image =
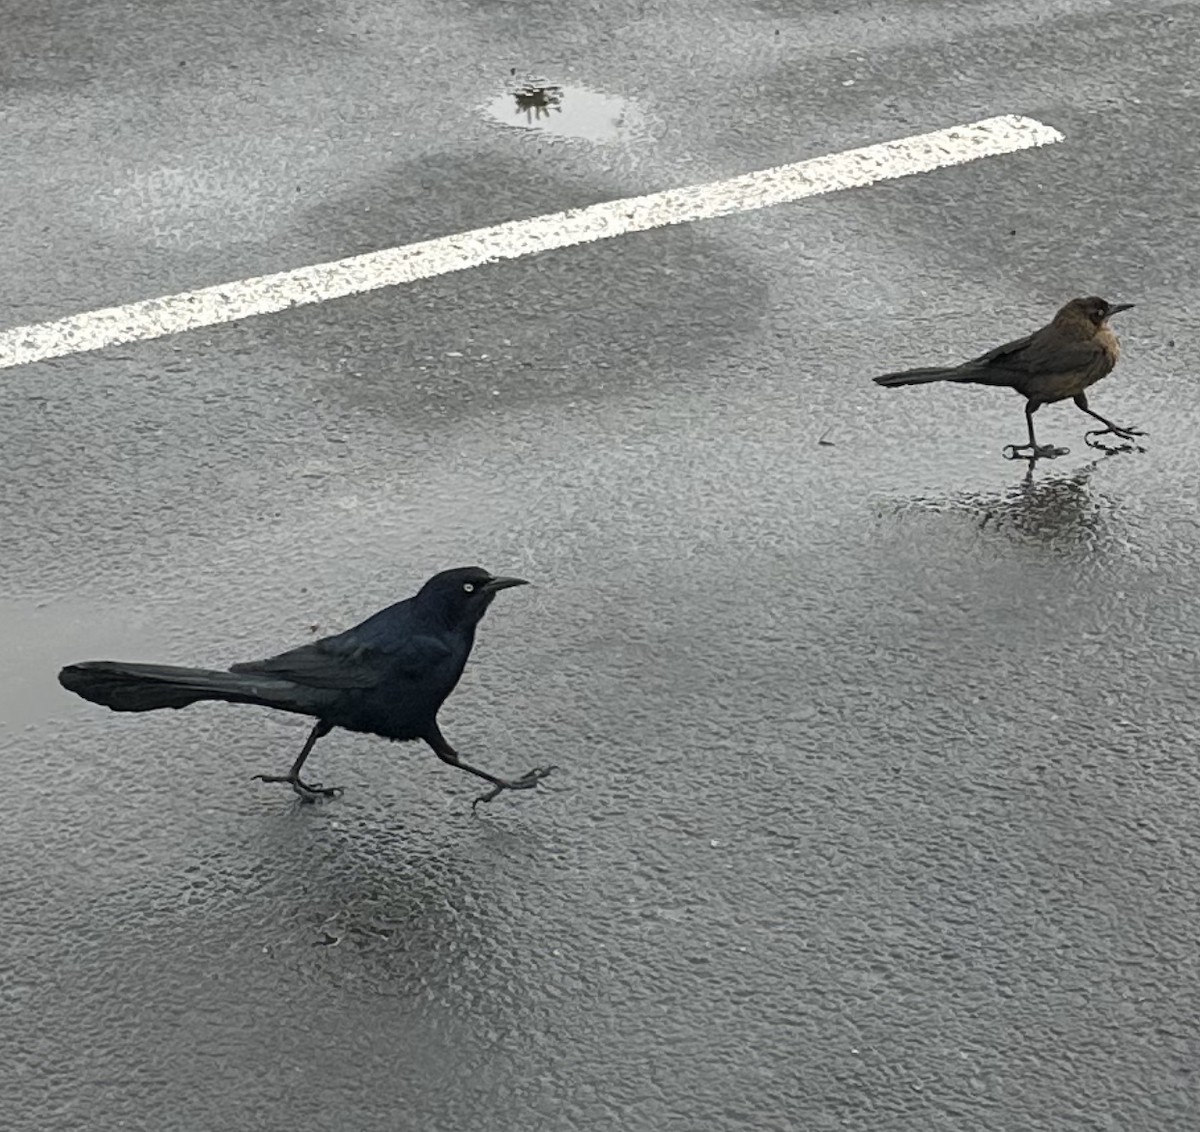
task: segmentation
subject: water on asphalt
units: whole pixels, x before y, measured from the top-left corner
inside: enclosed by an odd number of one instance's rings
[[[356,16],[299,8],[269,36],[233,33],[245,9],[212,0],[169,24],[207,76],[180,102],[103,23],[14,82],[21,162],[0,169],[0,213],[17,216],[3,289],[7,325],[797,159],[998,112],[1029,112],[1064,130],[1066,144],[796,206],[576,248],[190,335],[7,371],[0,381],[0,730],[6,802],[0,833],[0,1111],[20,1129],[1039,1129],[1194,1128],[1200,980],[1197,964],[1197,456],[1193,169],[1177,138],[1194,123],[1196,10],[1157,3],[1136,23],[1098,3],[890,8],[707,7],[699,25],[615,4],[578,32],[480,0],[436,11],[370,3]],[[543,789],[470,811],[475,788],[421,747],[335,732],[316,749],[314,775],[347,787],[339,801],[307,807],[250,775],[285,769],[304,739],[304,721],[226,705],[121,717],[67,695],[53,681],[59,664],[98,656],[224,665],[337,630],[411,591],[434,569],[473,562],[535,582],[498,598],[442,725],[478,764],[505,774],[557,762]],[[1034,326],[1077,291],[1139,304],[1120,319],[1126,357],[1091,399],[1101,412],[1148,429],[1147,453],[1106,456],[1084,447],[1085,417],[1069,405],[1042,409],[1038,433],[1073,452],[1026,475],[999,451],[1024,433],[1020,400],[1003,390],[875,388],[880,369],[965,357]],[[631,98],[657,133],[633,146],[582,146],[482,121],[497,54],[551,75],[574,33],[595,61],[562,81]],[[413,108],[438,77],[468,92],[463,118],[419,118]],[[93,188],[106,179],[153,203],[150,225]],[[143,131],[120,125],[153,86],[165,102]],[[713,85],[738,93],[685,113]]]

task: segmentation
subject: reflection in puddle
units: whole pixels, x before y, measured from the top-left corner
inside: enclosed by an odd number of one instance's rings
[[[1106,539],[1115,503],[1102,493],[1093,490],[1090,480],[1099,460],[1065,474],[1028,474],[1018,483],[1000,492],[961,492],[946,496],[913,499],[897,506],[898,514],[918,512],[969,515],[980,532],[990,531],[1062,547],[1095,547]]]
[[[526,124],[531,125],[544,118],[550,119],[551,109],[561,114],[564,94],[563,88],[559,86],[541,86],[530,84],[513,92],[513,96],[518,112],[524,111]]]
[[[614,141],[631,125],[630,108],[626,100],[603,94],[580,87],[567,87],[533,79],[518,82],[515,78],[514,84],[504,93],[491,100],[485,108],[488,115],[503,125],[537,130],[553,135],[577,138],[598,143]]]

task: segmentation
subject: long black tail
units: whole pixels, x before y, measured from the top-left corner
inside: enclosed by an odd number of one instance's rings
[[[303,714],[314,714],[312,691],[283,680],[258,675],[175,666],[104,661],[90,661],[64,667],[57,676],[62,686],[88,700],[116,711],[137,712],[168,708],[181,708],[202,700],[255,704]]]

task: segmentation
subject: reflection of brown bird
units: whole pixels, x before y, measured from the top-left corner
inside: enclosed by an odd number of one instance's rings
[[[1106,321],[1115,313],[1131,308],[1134,304],[1112,304],[1099,297],[1075,298],[1061,308],[1050,323],[1026,337],[998,347],[958,366],[921,368],[878,376],[873,381],[887,387],[943,381],[1010,387],[1028,399],[1025,410],[1029,439],[1027,444],[1007,446],[1005,454],[1013,458],[1027,454],[1035,459],[1066,454],[1066,450],[1036,443],[1032,414],[1042,405],[1072,398],[1078,407],[1107,427],[1087,433],[1085,439],[1091,445],[1093,437],[1110,434],[1128,442],[1144,434],[1136,428],[1118,426],[1089,408],[1085,390],[1111,372],[1120,357],[1119,340]]]

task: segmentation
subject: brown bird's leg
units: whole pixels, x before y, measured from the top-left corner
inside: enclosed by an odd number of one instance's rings
[[[1104,444],[1095,444],[1092,438],[1105,435],[1112,434],[1123,440],[1132,442],[1137,437],[1146,435],[1143,431],[1131,426],[1127,427],[1119,426],[1089,408],[1087,399],[1085,394],[1079,394],[1073,399],[1076,406],[1106,426],[1104,430],[1091,430],[1085,434],[1085,442],[1090,446],[1110,451]],[[1145,450],[1135,443],[1121,446],[1118,450],[1128,450],[1133,449],[1140,452]]]
[[[505,790],[517,790],[534,788],[540,780],[557,768],[553,765],[545,767],[536,767],[517,780],[506,780],[464,763],[458,754],[434,725],[425,740],[441,760],[448,764],[485,780],[493,784],[493,789],[477,797],[472,804],[473,811],[480,802],[489,802]]]
[[[1041,446],[1037,444],[1034,430],[1033,415],[1043,402],[1034,398],[1028,398],[1025,410],[1029,440],[1027,444],[1005,446],[1004,457],[1011,459],[1025,458],[1033,460],[1056,457],[1069,454],[1069,449],[1059,448],[1052,445]]]
[[[330,732],[333,725],[323,721],[318,721],[311,730],[301,752],[286,775],[275,775],[257,774],[252,778],[270,783],[280,782],[288,783],[304,802],[313,802],[317,796],[333,797],[340,796],[344,790],[340,787],[324,788],[321,783],[305,783],[300,777],[300,771],[317,740]]]

